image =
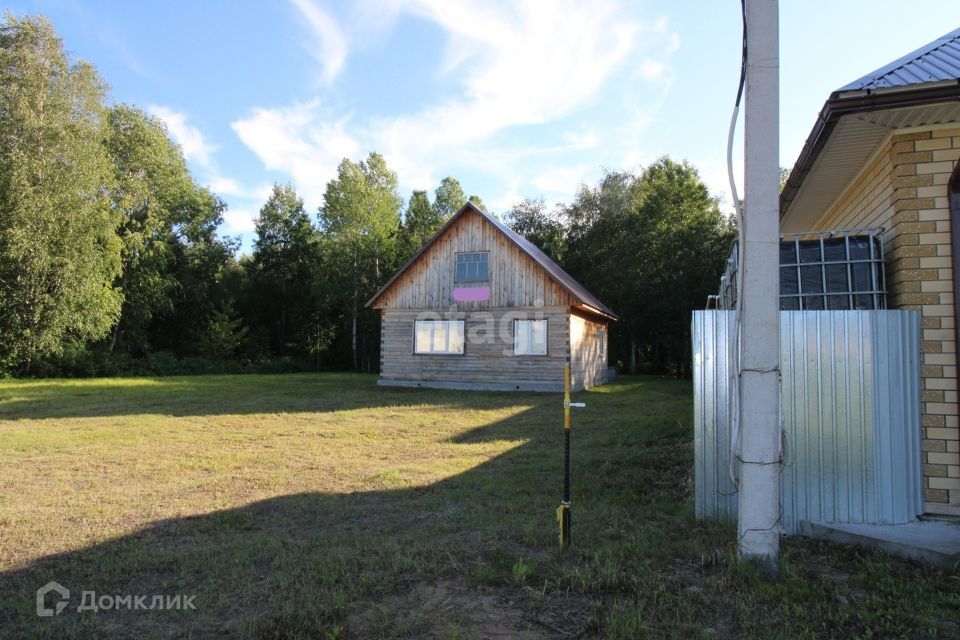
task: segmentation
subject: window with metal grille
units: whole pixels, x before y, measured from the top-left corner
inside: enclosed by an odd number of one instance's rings
[[[489,252],[472,252],[470,253],[460,253],[456,254],[456,260],[455,283],[472,283],[485,282],[489,281]]]
[[[882,245],[879,233],[850,235],[841,231],[784,235],[780,245],[780,309],[785,310],[868,310],[885,308],[885,289]]]
[[[845,229],[803,232],[782,235],[780,246],[780,310],[866,310],[886,308],[886,299],[883,258],[882,228],[870,229]],[[719,309],[732,309],[736,307],[738,295],[739,246],[734,242],[717,295],[708,297],[708,306],[714,302]]]

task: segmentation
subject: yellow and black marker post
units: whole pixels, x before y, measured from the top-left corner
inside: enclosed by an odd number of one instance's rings
[[[561,548],[567,547],[570,542],[570,433],[570,407],[586,407],[585,403],[570,403],[570,367],[568,363],[565,367],[564,392],[564,466],[563,498],[557,512],[557,518],[559,526],[559,541]]]

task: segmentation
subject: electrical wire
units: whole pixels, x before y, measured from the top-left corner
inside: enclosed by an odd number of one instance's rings
[[[740,420],[740,331],[742,318],[743,296],[744,253],[745,221],[733,169],[733,153],[735,132],[745,85],[747,66],[747,54],[748,48],[745,0],[741,0],[742,38],[741,67],[737,93],[728,131],[727,154],[728,177],[737,221],[738,234],[735,313],[734,320],[734,334],[729,342],[730,348],[729,361],[732,365],[730,379],[731,386],[730,419],[730,461],[729,474],[734,487],[739,487],[739,479],[736,472],[736,460],[738,459],[741,441]]]

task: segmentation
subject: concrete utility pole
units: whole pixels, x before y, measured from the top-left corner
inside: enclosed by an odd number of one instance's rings
[[[755,563],[768,575],[776,576],[778,572],[780,504],[779,329],[779,155],[778,0],[746,0],[747,58],[745,105],[745,199],[743,262],[743,289],[740,294],[741,316],[741,430],[738,540],[740,559]]]

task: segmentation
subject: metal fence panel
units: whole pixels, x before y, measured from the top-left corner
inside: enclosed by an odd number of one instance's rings
[[[736,490],[730,476],[729,416],[730,404],[730,348],[735,312],[722,311],[699,311],[694,313],[692,328],[693,343],[695,451],[695,505],[697,518],[710,518],[725,521],[735,520],[737,505]]]
[[[922,510],[920,458],[920,398],[919,313],[898,311],[781,311],[781,407],[785,435],[781,495],[784,532],[797,534],[800,520],[846,523],[898,523],[912,521]],[[736,516],[736,498],[730,477],[729,425],[730,353],[728,337],[733,335],[734,311],[697,311],[693,321],[697,516],[732,521]]]

